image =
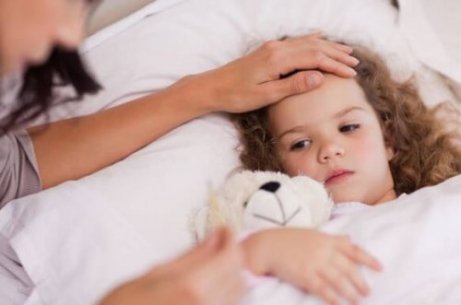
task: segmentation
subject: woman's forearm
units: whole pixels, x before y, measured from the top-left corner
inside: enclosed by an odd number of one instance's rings
[[[120,160],[158,138],[178,126],[209,111],[203,102],[207,97],[196,94],[200,89],[195,86],[195,82],[189,82],[189,78],[185,78],[166,90],[155,94],[144,97],[99,113],[52,123],[47,126],[40,126],[29,129],[34,146],[41,180],[43,188],[51,187],[67,180],[80,178],[114,163]]]

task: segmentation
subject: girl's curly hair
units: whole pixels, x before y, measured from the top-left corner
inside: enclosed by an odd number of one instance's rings
[[[461,173],[461,147],[460,120],[459,115],[453,122],[457,128],[449,132],[445,124],[436,116],[440,113],[447,110],[447,105],[441,105],[432,109],[425,106],[412,82],[398,83],[391,78],[390,72],[383,61],[377,55],[362,47],[355,47],[353,55],[361,61],[356,68],[357,73],[356,80],[364,92],[368,101],[375,111],[379,119],[386,143],[394,149],[395,155],[390,162],[390,166],[397,194],[410,193],[420,188],[436,184]],[[284,171],[279,161],[270,128],[266,108],[242,114],[233,115],[233,120],[239,129],[242,145],[240,153],[240,158],[245,168],[253,170],[263,170]],[[450,111],[458,111],[454,106]]]

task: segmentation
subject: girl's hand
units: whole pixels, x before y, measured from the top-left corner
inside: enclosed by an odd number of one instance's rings
[[[180,304],[203,305],[232,305],[237,304],[244,292],[245,286],[241,274],[242,261],[241,250],[228,229],[221,229],[216,232],[203,244],[174,260],[153,269],[143,276],[121,286],[113,291],[102,300],[98,305],[143,305],[154,304],[169,305]]]
[[[195,92],[200,92],[204,95],[202,101],[207,112],[216,111],[224,111],[234,113],[250,111],[276,102],[288,96],[311,90],[320,85],[323,78],[321,71],[335,74],[342,77],[352,77],[357,73],[351,68],[358,64],[358,60],[350,55],[352,48],[338,43],[325,40],[318,33],[305,36],[267,42],[252,52],[220,68],[185,78],[191,80],[190,85],[195,84]],[[282,75],[290,74],[295,71],[301,71],[286,78],[281,79]]]
[[[339,304],[340,298],[345,298],[351,304],[358,304],[360,297],[368,294],[369,289],[358,269],[362,265],[377,271],[382,270],[379,262],[360,248],[352,243],[348,237],[331,235],[314,230],[298,229],[274,229],[257,233],[243,242],[247,265],[255,274],[269,274],[296,285],[319,297],[329,304]]]

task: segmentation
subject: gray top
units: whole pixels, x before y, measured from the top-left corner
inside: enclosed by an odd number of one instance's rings
[[[10,133],[0,136],[0,209],[8,202],[16,198],[22,197],[40,191],[41,187],[37,163],[33,146],[30,138],[26,131],[24,130],[18,132]]]

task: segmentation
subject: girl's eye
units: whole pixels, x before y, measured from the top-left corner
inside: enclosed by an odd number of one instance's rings
[[[341,132],[346,132],[344,133],[351,132],[360,128],[360,125],[358,124],[347,124],[349,125],[344,125],[339,128],[340,133]]]
[[[290,151],[302,150],[303,149],[308,147],[311,143],[311,141],[309,140],[301,140],[296,142],[290,146]]]

